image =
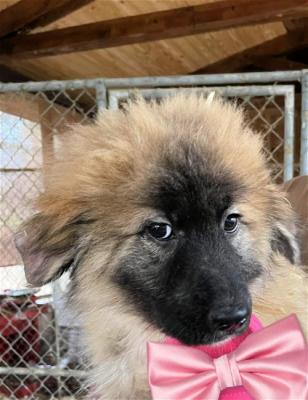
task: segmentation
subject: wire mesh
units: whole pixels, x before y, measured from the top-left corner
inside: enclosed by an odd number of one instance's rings
[[[1,258],[0,273],[0,398],[48,398],[83,397],[86,392],[85,377],[85,360],[80,352],[79,325],[71,323],[74,319],[61,296],[54,297],[52,288],[48,286],[39,291],[25,290],[26,284],[20,257],[14,245],[13,234],[24,220],[32,214],[34,210],[31,204],[43,187],[45,178],[41,168],[56,158],[57,149],[61,144],[61,137],[72,123],[89,123],[97,112],[95,90],[86,88],[75,90],[1,93],[0,97],[1,167],[1,188],[0,247]],[[61,322],[56,317],[56,308],[61,311]]]
[[[0,150],[1,200],[0,235],[0,398],[24,398],[47,399],[84,398],[87,392],[86,378],[87,362],[82,350],[79,325],[75,315],[65,304],[65,295],[70,283],[63,281],[54,288],[47,286],[38,291],[27,289],[21,260],[13,242],[13,234],[24,220],[33,213],[32,201],[43,188],[46,179],[42,166],[48,168],[48,162],[56,162],[57,152],[61,144],[61,138],[71,124],[78,123],[88,124],[95,118],[98,107],[103,108],[108,97],[110,106],[115,94],[112,89],[107,90],[100,80],[89,82],[78,81],[74,86],[71,82],[58,82],[56,86],[49,83],[22,85],[17,89],[6,91],[2,85],[0,96],[0,124],[1,146]],[[280,94],[258,95],[252,91],[236,98],[244,106],[251,124],[264,135],[265,143],[264,149],[272,166],[274,179],[278,182],[283,181],[284,165],[284,139],[286,115],[284,96]],[[113,85],[122,88],[120,80]]]
[[[241,99],[241,102],[246,111],[248,120],[251,127],[255,129],[263,135],[263,141],[264,145],[263,149],[265,153],[272,172],[273,179],[277,182],[282,182],[284,173],[284,133],[285,115],[283,103],[283,99],[281,97],[272,95],[270,96],[259,97],[247,96]]]

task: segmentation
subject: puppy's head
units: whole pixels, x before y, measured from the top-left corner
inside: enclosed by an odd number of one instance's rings
[[[181,94],[161,102],[148,104],[141,99],[129,105],[125,111],[106,111],[94,126],[78,127],[67,137],[63,151],[48,178],[49,185],[38,201],[38,213],[26,223],[15,241],[23,257],[29,283],[40,285],[58,277],[65,270],[71,270],[75,291],[91,293],[91,285],[99,286],[95,301],[103,307],[104,292],[113,289],[116,294],[114,301],[123,306],[128,303],[135,313],[164,332],[188,344],[211,343],[241,332],[247,328],[251,312],[251,295],[265,279],[275,253],[281,253],[294,262],[297,256],[291,212],[281,193],[271,182],[262,151],[261,139],[247,127],[241,111],[231,104],[218,99],[210,102],[201,97]]]

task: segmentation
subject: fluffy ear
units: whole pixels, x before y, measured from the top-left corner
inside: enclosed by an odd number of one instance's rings
[[[73,264],[76,254],[77,239],[76,236],[76,228],[73,223],[62,226],[56,226],[52,219],[41,214],[37,214],[29,220],[15,236],[15,244],[21,255],[23,260],[27,281],[34,286],[40,286],[57,278]]]
[[[286,258],[293,264],[300,264],[300,253],[298,239],[298,224],[297,217],[295,213],[292,209],[290,203],[283,197],[283,193],[280,193],[281,197],[278,203],[277,217],[274,222],[273,226],[272,241],[272,247],[273,251],[278,252]]]
[[[300,264],[300,253],[298,244],[295,233],[292,233],[292,229],[288,230],[289,229],[281,224],[277,224],[273,234],[272,245],[273,250],[280,253],[285,257],[293,264]]]

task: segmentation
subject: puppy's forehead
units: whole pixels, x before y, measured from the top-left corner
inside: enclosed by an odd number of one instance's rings
[[[180,219],[188,219],[196,222],[199,218],[214,219],[221,218],[223,212],[231,206],[239,197],[243,191],[243,185],[232,175],[232,171],[223,168],[221,164],[214,160],[213,156],[193,146],[183,143],[179,143],[176,148],[171,151],[166,151],[162,156],[159,167],[156,172],[155,176],[150,179],[148,188],[149,194],[149,201],[151,206],[164,212],[169,217]]]

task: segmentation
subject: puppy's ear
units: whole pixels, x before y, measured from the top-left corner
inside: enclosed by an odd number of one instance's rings
[[[271,243],[273,251],[277,252],[281,254],[286,258],[293,264],[300,264],[300,253],[298,239],[298,224],[297,217],[287,199],[283,197],[283,193],[280,193],[281,197],[279,202],[278,210],[276,218],[273,225],[272,236],[272,243]]]
[[[276,228],[274,229],[272,243],[272,247],[275,252],[278,252],[288,259],[292,264],[300,264],[300,253],[298,244],[295,233],[292,233],[292,229],[288,230],[289,229],[281,224],[277,224]]]
[[[57,226],[53,218],[45,216],[41,214],[37,214],[29,220],[15,236],[15,244],[21,255],[23,260],[27,281],[34,286],[40,286],[57,278],[71,266],[76,255],[76,229],[74,229],[74,224],[69,223],[63,226]]]

